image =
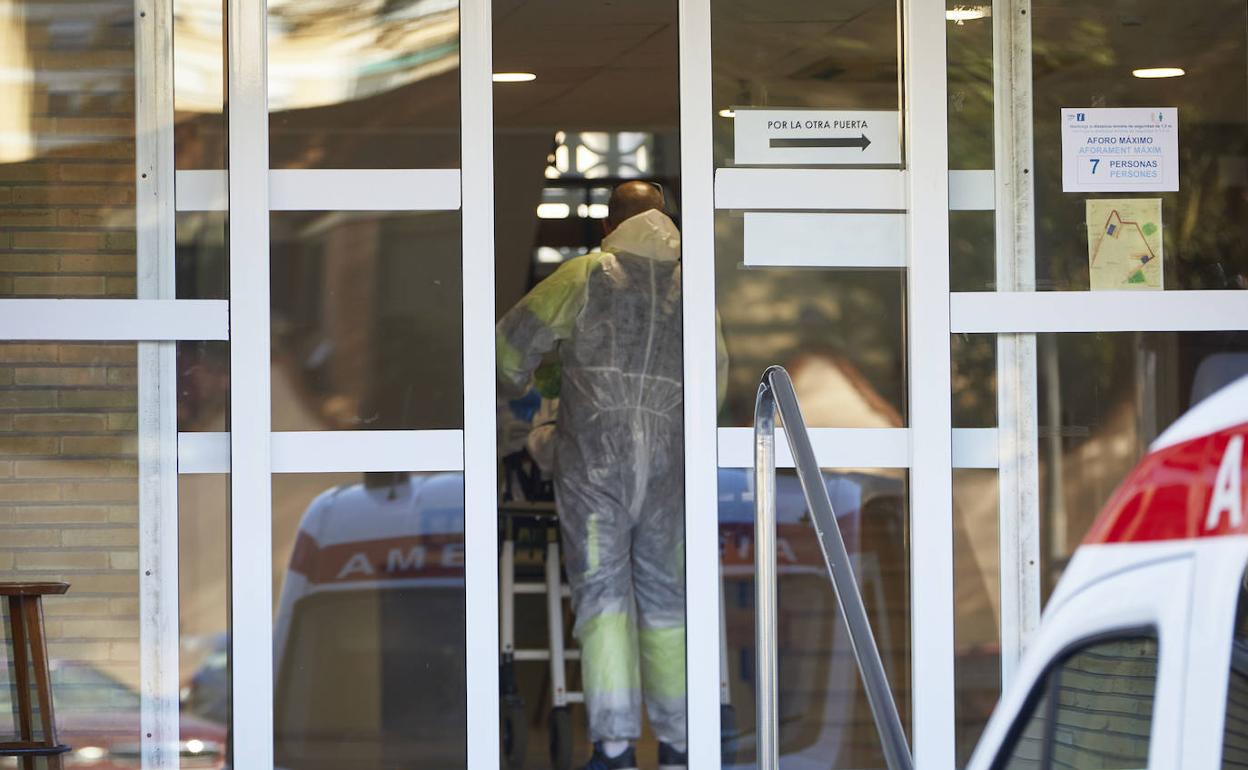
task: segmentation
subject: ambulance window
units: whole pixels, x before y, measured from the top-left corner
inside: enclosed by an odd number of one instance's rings
[[[1232,643],[1228,688],[1222,746],[1222,766],[1224,770],[1248,768],[1248,577],[1241,588]]]
[[[1108,770],[1138,770],[1148,766],[1148,749],[1158,662],[1158,642],[1153,638],[1138,636],[1093,642],[1068,655],[1046,673],[1034,692],[1007,746],[994,766],[995,770],[1050,770],[1054,768],[1104,768]]]

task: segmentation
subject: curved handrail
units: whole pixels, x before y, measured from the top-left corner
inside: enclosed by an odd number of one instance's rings
[[[776,410],[781,415],[801,486],[838,601],[880,738],[889,770],[913,770],[913,760],[862,599],[790,377],[784,367],[772,366],[763,373],[756,399],[754,428],[755,448],[755,525],[757,698],[758,737],[757,746],[759,770],[779,769],[776,615],[776,525],[775,444]]]

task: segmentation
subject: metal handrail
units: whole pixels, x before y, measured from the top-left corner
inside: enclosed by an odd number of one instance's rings
[[[838,601],[880,738],[889,770],[913,770],[913,760],[849,558],[821,472],[815,456],[790,377],[784,367],[772,366],[763,374],[756,399],[754,428],[755,448],[755,534],[758,755],[759,770],[779,770],[777,659],[777,636],[775,432],[777,407],[781,416],[802,489]]]

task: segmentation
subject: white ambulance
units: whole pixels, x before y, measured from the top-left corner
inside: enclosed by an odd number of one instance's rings
[[[1244,581],[1248,553],[1248,526],[1245,522],[1245,439],[1248,434],[1248,377],[1206,399],[1164,433],[1110,499],[1065,572],[1024,655],[1016,679],[996,709],[970,763],[970,770],[1049,770],[1053,768],[1139,768],[1199,770],[1248,767],[1248,590]]]

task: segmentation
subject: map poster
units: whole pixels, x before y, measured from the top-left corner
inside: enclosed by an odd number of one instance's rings
[[[1098,199],[1086,201],[1086,214],[1091,290],[1116,290],[1125,289],[1158,290],[1163,289],[1162,214],[1162,199]]]

